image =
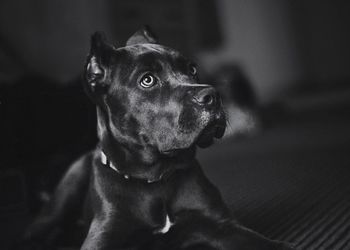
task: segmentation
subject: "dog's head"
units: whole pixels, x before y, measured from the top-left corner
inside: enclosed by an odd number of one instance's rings
[[[99,120],[99,135],[101,140],[107,134],[123,145],[132,145],[139,148],[150,148],[162,155],[173,155],[184,150],[192,148],[196,145],[203,147],[209,146],[215,138],[223,137],[226,122],[219,95],[212,86],[199,83],[196,67],[194,63],[175,50],[168,48],[157,43],[155,38],[148,29],[144,28],[133,35],[124,47],[116,48],[106,42],[103,36],[97,33],[92,36],[90,53],[87,61],[85,74],[86,80],[86,89],[89,95],[101,110]]]

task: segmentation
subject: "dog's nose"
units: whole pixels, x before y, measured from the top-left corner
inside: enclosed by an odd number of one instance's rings
[[[205,88],[196,93],[193,97],[193,101],[198,104],[204,106],[212,106],[216,105],[217,102],[219,97],[217,91],[212,87],[208,87],[206,88]]]

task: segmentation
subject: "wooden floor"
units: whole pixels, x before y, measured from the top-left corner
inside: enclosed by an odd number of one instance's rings
[[[230,205],[237,218],[245,225],[271,238],[292,242],[300,249],[320,249],[331,250],[350,249],[350,108],[343,105],[332,110],[314,110],[310,113],[297,113],[289,116],[288,120],[281,122],[253,137],[239,140],[231,139],[218,143],[211,148],[199,151],[199,159],[208,176],[220,189],[224,198]]]

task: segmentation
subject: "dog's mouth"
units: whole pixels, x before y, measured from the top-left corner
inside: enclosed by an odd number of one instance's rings
[[[184,148],[175,148],[167,150],[162,151],[162,154],[168,156],[174,156],[182,153],[187,151],[192,148],[193,145],[197,145],[201,148],[205,148],[210,146],[214,143],[215,139],[220,139],[224,135],[225,129],[225,125],[215,124],[209,124],[199,135],[195,141],[191,145],[191,146]]]
[[[182,137],[183,141],[178,142],[171,145],[172,146],[164,149],[159,151],[162,155],[172,157],[185,154],[194,150],[197,146],[201,148],[205,148],[211,146],[215,141],[215,139],[219,139],[223,137],[226,127],[226,118],[225,113],[221,110],[211,113],[207,120],[206,124],[199,124],[202,122],[198,121],[198,127],[191,131],[192,135],[188,133],[184,133]]]
[[[168,156],[174,156],[182,153],[185,152],[190,149],[195,145],[199,146],[201,148],[205,148],[210,146],[214,143],[215,139],[219,139],[222,138],[225,132],[226,126],[226,121],[224,115],[220,115],[219,117],[214,119],[208,123],[205,127],[198,135],[191,145],[188,146],[183,148],[174,148],[167,150],[162,151],[162,154]]]
[[[222,138],[225,132],[226,127],[226,123],[224,118],[222,118],[210,123],[205,127],[198,137],[195,144],[202,148],[205,148],[211,146],[214,142],[216,137],[216,139],[218,139]]]

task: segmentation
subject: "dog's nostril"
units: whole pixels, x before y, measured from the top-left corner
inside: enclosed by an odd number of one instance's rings
[[[213,103],[214,101],[214,97],[211,95],[207,95],[203,97],[203,103],[209,105]]]
[[[207,88],[203,89],[196,94],[193,99],[195,102],[201,105],[210,106],[215,104],[217,99],[216,96],[217,94],[214,88],[210,87],[211,88]]]

